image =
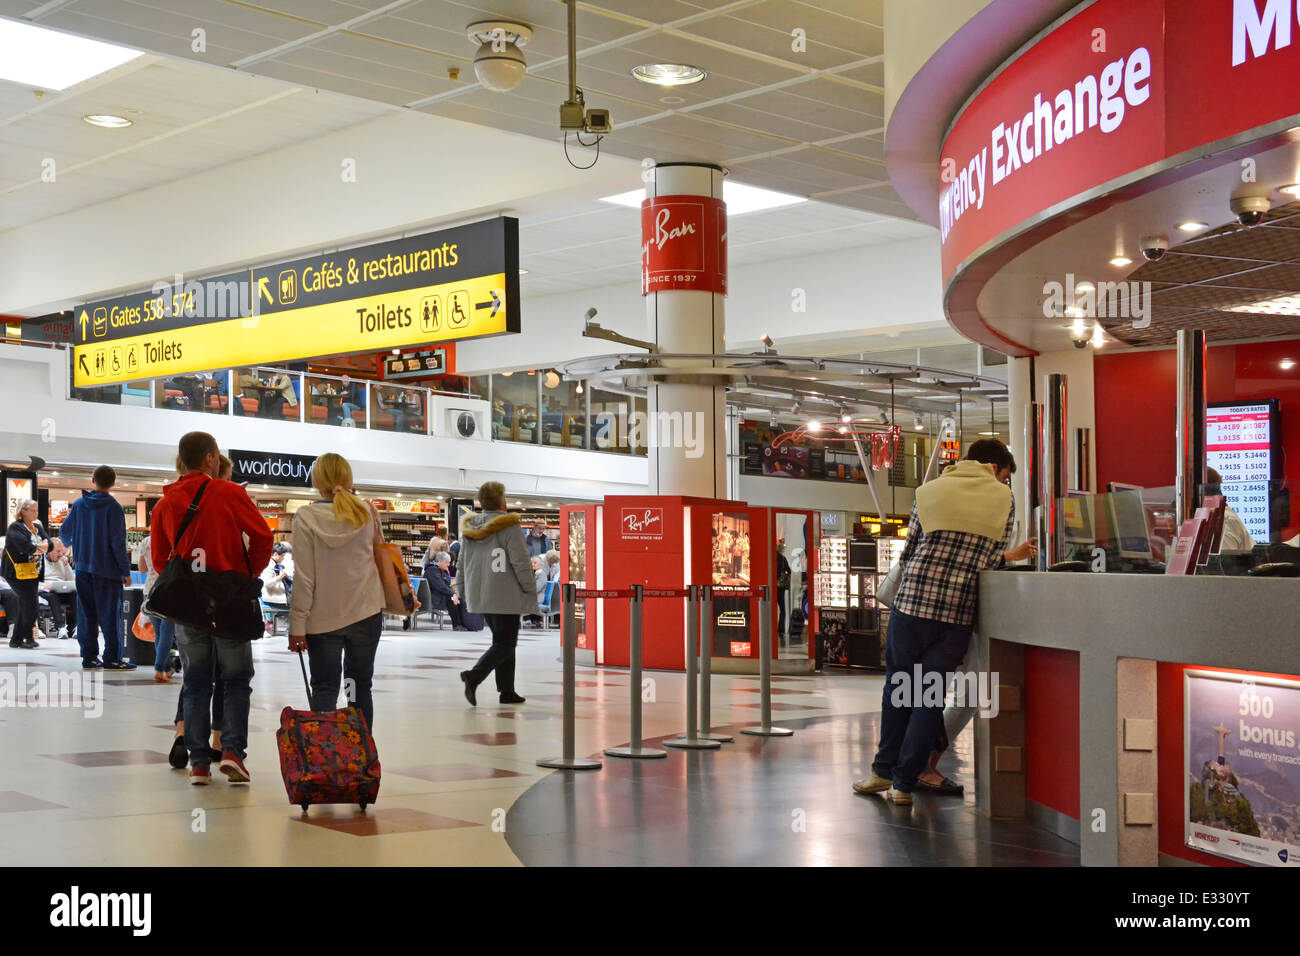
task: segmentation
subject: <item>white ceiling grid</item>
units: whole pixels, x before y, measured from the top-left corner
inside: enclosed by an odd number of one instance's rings
[[[615,129],[601,149],[634,159],[713,161],[727,166],[740,181],[908,220],[914,217],[889,186],[883,160],[883,0],[589,0],[579,3],[579,80],[589,105],[611,108]],[[490,6],[448,0],[189,0],[0,0],[0,14],[135,47],[400,107],[406,107],[509,131],[558,141],[558,105],[566,96],[565,6],[556,0],[502,0]],[[524,83],[512,93],[493,93],[477,85],[472,70],[473,47],[463,31],[470,22],[490,17],[520,20],[535,31],[524,51],[531,67]],[[642,62],[686,62],[707,69],[709,77],[698,85],[668,89],[639,83],[628,72]],[[206,30],[206,53],[190,49],[195,28]],[[806,50],[793,50],[795,30],[805,31]],[[459,80],[448,79],[448,67],[460,68]],[[681,97],[681,104],[660,102],[664,96]]]

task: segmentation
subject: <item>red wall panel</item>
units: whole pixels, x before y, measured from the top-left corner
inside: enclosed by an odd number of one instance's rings
[[[1024,692],[1026,792],[1027,799],[1051,808],[1078,820],[1080,816],[1079,733],[1079,656],[1077,652],[1026,645],[1024,652],[1025,688]]]
[[[1148,487],[1173,485],[1175,469],[1176,351],[1171,349],[1095,355],[1094,366],[1096,431],[1097,487],[1103,491],[1108,481],[1128,482]],[[1284,475],[1289,481],[1300,482],[1300,454],[1292,461],[1285,452],[1300,446],[1300,339],[1209,347],[1206,373],[1208,401],[1249,401],[1277,397],[1281,411]],[[1281,535],[1284,541],[1300,531],[1293,506],[1291,521]],[[1281,369],[1280,361],[1289,358],[1298,363],[1290,369]]]

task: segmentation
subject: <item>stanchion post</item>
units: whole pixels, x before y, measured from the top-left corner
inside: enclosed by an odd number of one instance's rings
[[[700,631],[699,645],[700,661],[700,738],[722,742],[731,742],[735,739],[731,735],[713,733],[711,722],[711,662],[713,647],[715,619],[712,600],[712,586],[703,584],[700,589],[701,594],[699,627]]]
[[[635,584],[631,586],[632,594],[629,604],[630,698],[630,744],[626,747],[604,749],[607,756],[634,759],[667,758],[667,751],[642,747],[642,645],[644,600],[643,585]]]
[[[760,726],[740,729],[742,734],[758,736],[793,736],[793,731],[786,728],[771,726],[771,662],[772,656],[770,600],[768,587],[764,585],[758,588],[759,595],[760,695]]]
[[[575,615],[576,603],[576,586],[570,582],[562,585],[563,613],[563,652],[562,657],[563,705],[563,732],[562,753],[560,757],[545,758],[537,761],[538,766],[557,769],[574,770],[597,770],[602,768],[601,761],[575,757],[576,660],[577,628]]]
[[[698,736],[697,696],[698,692],[697,662],[699,631],[700,589],[698,585],[689,585],[686,634],[686,733],[675,739],[664,741],[664,746],[676,749],[720,749],[721,745],[718,741],[704,739]]]

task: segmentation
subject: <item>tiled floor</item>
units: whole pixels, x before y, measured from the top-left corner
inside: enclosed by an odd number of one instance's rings
[[[534,761],[561,751],[560,664],[556,633],[529,632],[519,651],[518,688],[529,700],[520,707],[500,707],[491,680],[480,689],[480,707],[467,706],[457,673],[477,652],[460,632],[387,632],[376,666],[376,737],[384,773],[378,802],[363,815],[350,806],[312,807],[306,818],[286,800],[274,738],[283,706],[305,707],[301,675],[286,652],[283,636],[257,643],[248,765],[253,785],[195,788],[165,763],[179,683],[155,685],[147,668],[103,680],[100,701],[69,692],[66,706],[7,705],[0,706],[5,773],[0,791],[0,846],[6,863],[20,865],[433,865],[779,863],[1076,863],[1078,849],[1023,826],[991,824],[975,815],[968,799],[920,799],[911,815],[849,790],[871,755],[882,681],[877,675],[847,674],[777,678],[779,721],[799,731],[793,739],[769,740],[741,736],[718,753],[671,752],[666,760],[640,762],[605,759],[602,771],[574,775],[543,770]],[[628,742],[627,673],[617,669],[580,667],[576,730],[579,755]],[[82,677],[77,658],[60,642],[46,642],[35,652],[0,647],[1,679]],[[683,730],[683,675],[649,672],[654,700],[643,705],[645,734],[660,738]],[[751,677],[714,675],[713,724],[750,725],[757,719],[756,681]],[[804,814],[804,830],[792,830],[796,809]],[[953,768],[970,784],[968,765]]]

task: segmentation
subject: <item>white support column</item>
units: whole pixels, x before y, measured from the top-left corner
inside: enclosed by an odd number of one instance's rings
[[[651,426],[648,442],[649,493],[721,498],[727,495],[725,389],[708,384],[668,383],[648,386],[648,410]],[[646,293],[647,337],[668,353],[722,353],[725,349],[725,295],[701,289],[668,289]],[[646,199],[668,196],[722,197],[723,170],[716,165],[700,163],[673,163],[656,165],[646,183]],[[656,242],[656,225],[652,223],[642,243]],[[697,363],[669,361],[668,366],[689,367]],[[725,217],[718,226],[725,234]],[[706,227],[703,238],[707,241],[711,233]],[[672,220],[662,225],[671,231]]]

